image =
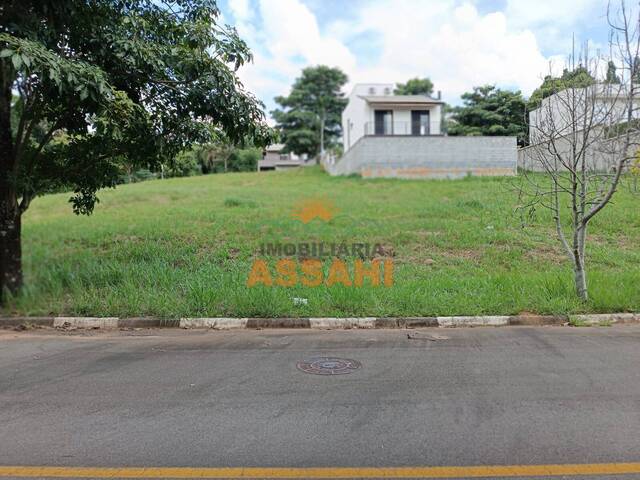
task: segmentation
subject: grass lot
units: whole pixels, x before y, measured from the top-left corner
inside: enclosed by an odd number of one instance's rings
[[[615,203],[591,224],[588,260],[591,301],[583,306],[575,299],[570,269],[555,238],[546,211],[524,228],[514,208],[518,198],[509,188],[513,179],[470,178],[454,181],[363,180],[358,178],[331,178],[315,168],[287,172],[232,174],[150,181],[103,192],[93,217],[77,217],[72,214],[67,193],[36,199],[24,220],[25,293],[11,301],[4,314],[62,314],[108,316],[351,316],[424,316],[428,315],[599,312],[640,310],[640,216],[639,199],[622,190]],[[376,287],[246,287],[250,267],[262,242],[308,242],[312,241],[381,243],[395,261],[395,282],[392,288]],[[328,224],[317,219],[305,225],[291,217],[292,210],[304,199],[322,197],[332,200],[339,211]],[[294,305],[293,297],[308,298],[308,305]]]

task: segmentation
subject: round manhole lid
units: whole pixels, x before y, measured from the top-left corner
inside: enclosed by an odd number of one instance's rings
[[[356,370],[361,368],[361,363],[355,360],[335,357],[314,357],[297,363],[297,368],[305,373],[320,375],[334,375],[349,374]]]

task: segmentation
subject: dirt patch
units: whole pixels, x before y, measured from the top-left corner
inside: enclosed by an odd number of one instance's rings
[[[483,252],[479,250],[465,249],[457,249],[453,250],[445,250],[438,253],[446,258],[454,259],[473,260],[478,260],[482,258]]]
[[[396,256],[396,253],[394,247],[390,245],[383,244],[379,244],[378,251],[375,256],[376,257],[381,257],[385,258],[394,257]]]
[[[445,232],[439,231],[431,231],[420,230],[413,232],[415,236],[421,239],[427,238],[444,235],[442,234]]]
[[[567,259],[566,254],[564,254],[560,246],[555,246],[543,244],[529,250],[527,250],[524,256],[527,260],[534,262],[542,260],[558,265],[564,263]]]
[[[431,266],[450,263],[450,260],[479,261],[483,256],[483,249],[474,250],[470,249],[448,249],[444,250],[439,248],[432,248],[422,245],[417,245],[412,248],[410,252],[404,253],[398,256],[396,262],[400,264],[406,264]]]
[[[138,243],[145,240],[144,238],[139,236],[133,235],[126,235],[118,234],[113,237],[113,241],[116,242],[121,242],[125,243],[128,242],[134,243]]]

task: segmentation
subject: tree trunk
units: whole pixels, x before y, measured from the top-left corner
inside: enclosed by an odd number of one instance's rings
[[[585,260],[586,232],[586,225],[578,225],[575,230],[573,251],[574,261],[574,273],[576,292],[580,299],[585,302],[588,300],[588,292],[586,279]]]
[[[5,302],[5,290],[14,295],[18,293],[23,283],[21,252],[21,218],[19,214],[8,212],[5,208],[1,208],[0,215],[0,304]]]
[[[324,139],[325,121],[324,114],[321,118],[320,127],[320,156],[316,163],[319,164],[323,161],[324,161]]]
[[[16,172],[16,161],[11,129],[11,84],[8,79],[6,68],[0,72],[0,225],[0,304],[5,302],[5,289],[13,294],[17,293],[22,285],[21,238],[21,217],[15,185],[11,180]]]
[[[583,266],[576,266],[574,274],[576,290],[578,296],[581,300],[586,302],[588,299],[588,293],[586,279],[586,274],[585,270]]]
[[[3,148],[5,143],[0,141],[0,155],[5,158],[0,158],[0,304],[5,302],[5,289],[12,294],[16,294],[22,286],[21,241],[21,220],[15,188],[10,182],[7,153],[11,154],[9,149]]]

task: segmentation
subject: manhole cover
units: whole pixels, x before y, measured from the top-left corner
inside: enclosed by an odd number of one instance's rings
[[[296,366],[300,370],[306,373],[321,375],[334,375],[349,374],[356,370],[361,368],[361,363],[355,360],[342,358],[330,357],[315,357],[310,359],[298,362]]]

